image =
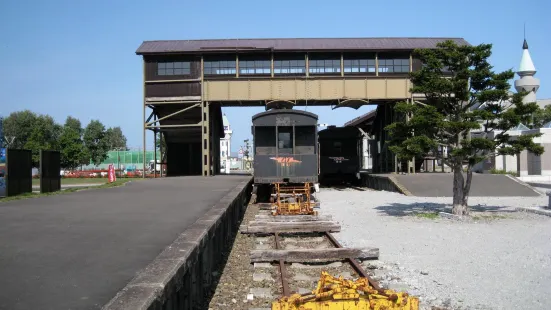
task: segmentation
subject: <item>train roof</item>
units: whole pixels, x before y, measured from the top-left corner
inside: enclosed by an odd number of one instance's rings
[[[337,137],[337,138],[346,136],[350,137],[351,136],[360,136],[362,135],[360,131],[357,127],[347,126],[343,127],[329,127],[325,129],[319,131],[318,134],[320,138],[330,138]]]
[[[301,110],[287,109],[274,109],[267,111],[263,112],[253,115],[252,119],[253,123],[258,119],[261,118],[279,115],[287,114],[293,116],[297,116],[308,117],[316,121],[313,122],[316,123],[318,119],[318,115],[313,113]]]

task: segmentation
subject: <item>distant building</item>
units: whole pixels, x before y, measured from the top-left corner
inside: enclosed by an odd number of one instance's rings
[[[220,139],[220,162],[221,172],[225,172],[226,174],[230,174],[230,169],[231,163],[230,165],[231,149],[231,140],[232,132],[230,124],[226,115],[224,114],[222,118],[223,121],[224,137]]]

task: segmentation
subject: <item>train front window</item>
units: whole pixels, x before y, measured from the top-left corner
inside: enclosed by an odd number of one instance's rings
[[[291,127],[278,127],[278,153],[283,154],[292,154],[293,152],[293,128]]]
[[[294,154],[301,155],[311,155],[315,154],[315,150],[316,126],[295,126],[295,150]]]

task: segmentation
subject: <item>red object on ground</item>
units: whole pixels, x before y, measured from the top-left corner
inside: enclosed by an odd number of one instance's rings
[[[116,179],[116,178],[114,166],[111,164],[110,163],[108,170],[108,182],[111,183],[117,180]]]

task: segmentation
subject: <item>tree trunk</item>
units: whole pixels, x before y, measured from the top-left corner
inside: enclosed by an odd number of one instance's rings
[[[466,207],[466,213],[464,214],[468,214],[469,213],[468,202],[468,197],[469,197],[472,180],[473,171],[472,170],[472,166],[469,165],[468,167],[467,174],[467,179],[464,188],[463,193],[464,197],[463,199],[463,203]]]
[[[460,215],[460,216],[468,214],[468,209],[466,197],[465,192],[463,171],[462,170],[462,160],[458,160],[454,163],[453,170],[454,174],[453,191],[453,204],[452,213],[455,215]]]

